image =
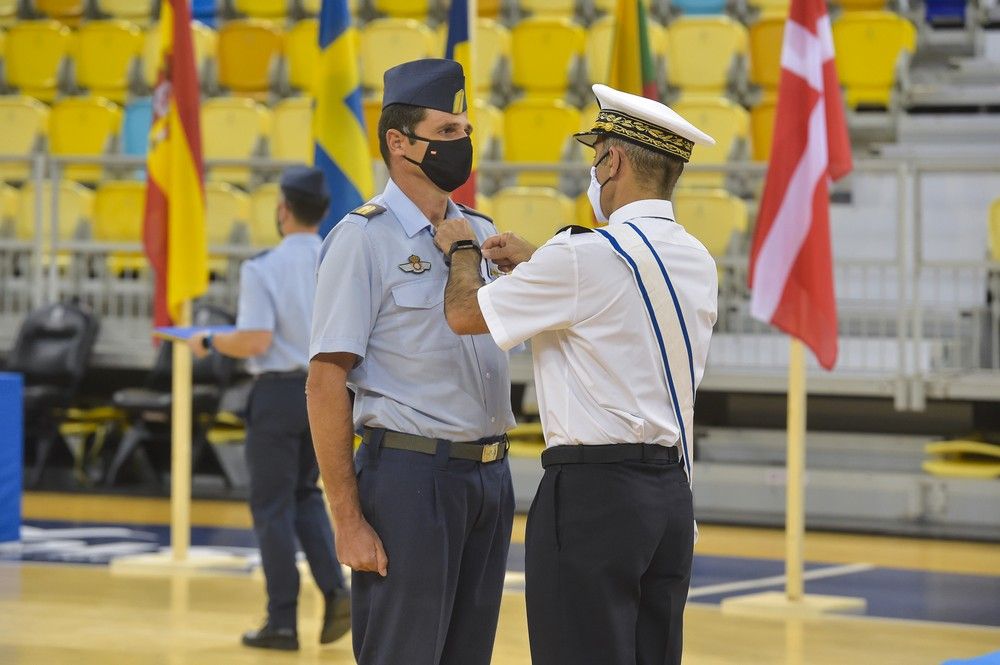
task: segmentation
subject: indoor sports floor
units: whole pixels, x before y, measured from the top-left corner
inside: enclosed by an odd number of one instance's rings
[[[321,608],[319,593],[307,581],[300,605],[300,653],[294,654],[255,651],[239,646],[238,636],[262,619],[264,596],[259,571],[200,576],[142,577],[112,574],[106,564],[111,556],[152,551],[167,542],[168,502],[159,499],[27,494],[24,508],[26,527],[21,548],[0,550],[0,663],[270,663],[293,662],[353,663],[348,637],[322,649],[316,644]],[[807,592],[865,597],[869,605],[866,616],[788,620],[723,614],[718,606],[723,597],[782,588],[783,536],[780,531],[702,525],[687,613],[685,663],[689,665],[764,663],[814,665],[835,664],[931,664],[1000,652],[1000,545],[810,532],[806,537]],[[529,664],[523,593],[523,517],[516,523],[493,665]],[[202,501],[194,504],[192,544],[246,554],[254,544],[247,508],[241,503]]]

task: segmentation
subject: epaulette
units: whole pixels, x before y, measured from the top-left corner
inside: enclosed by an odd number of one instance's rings
[[[470,207],[460,203],[456,203],[457,207],[464,212],[480,217],[486,220],[495,226],[495,223],[493,219],[487,215],[481,212]]]
[[[568,225],[558,230],[555,235],[557,235],[565,231],[570,230],[571,235],[586,233],[590,233],[594,232],[594,229],[586,227],[579,225]]]
[[[369,220],[385,212],[386,208],[377,204],[371,203],[366,203],[351,211],[349,214],[355,214],[364,217]]]

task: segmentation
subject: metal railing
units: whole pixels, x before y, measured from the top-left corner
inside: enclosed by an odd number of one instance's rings
[[[953,163],[910,160],[858,160],[852,177],[878,179],[880,189],[896,188],[885,213],[894,215],[892,224],[880,217],[882,231],[892,228],[892,237],[875,240],[883,254],[873,257],[840,255],[835,262],[841,342],[839,365],[833,373],[810,372],[811,391],[891,396],[899,409],[922,409],[928,397],[1000,396],[1000,264],[986,260],[985,248],[980,255],[944,260],[924,255],[924,211],[921,204],[925,181],[935,174],[1000,174],[1000,160]],[[8,346],[22,317],[31,307],[76,297],[91,306],[104,320],[97,361],[109,365],[143,365],[153,357],[148,341],[152,286],[149,270],[132,275],[112,275],[107,268],[108,256],[143,250],[138,243],[101,243],[85,238],[59,238],[59,186],[52,186],[49,214],[44,216],[43,182],[59,183],[68,165],[99,165],[110,171],[130,171],[145,165],[135,157],[58,157],[40,154],[30,157],[0,157],[0,163],[28,164],[35,187],[35,232],[33,238],[0,237],[0,346]],[[719,321],[704,385],[709,390],[783,391],[787,351],[782,335],[749,316],[749,293],[746,286],[748,245],[745,238],[735,238],[725,256],[717,257],[720,270]],[[206,300],[234,311],[237,303],[239,263],[257,250],[236,237],[230,245],[210,247],[215,267]],[[590,168],[583,164],[536,164],[480,162],[480,177],[500,181],[523,172],[554,172],[579,193],[585,190]],[[739,162],[719,165],[687,165],[686,172],[722,173],[746,195],[761,190],[766,164]],[[259,175],[276,172],[291,164],[266,159],[206,161],[206,168],[241,167]],[[982,290],[956,298],[949,289]],[[853,184],[839,183],[835,190],[850,193]]]

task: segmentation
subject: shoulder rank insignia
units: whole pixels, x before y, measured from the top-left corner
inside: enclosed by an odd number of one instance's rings
[[[570,231],[571,235],[574,235],[584,233],[592,233],[594,229],[578,225],[569,225],[559,229],[556,233],[556,235],[568,230]]]
[[[471,214],[484,219],[488,221],[492,224],[494,223],[492,218],[479,211],[472,208],[461,203],[456,203],[457,207],[463,212]]]
[[[367,203],[353,210],[352,210],[350,214],[356,214],[364,217],[370,219],[386,211],[386,208],[373,203]]]
[[[398,264],[400,269],[405,272],[419,274],[431,269],[431,262],[422,261],[420,257],[416,255],[411,255],[408,259],[406,263]]]

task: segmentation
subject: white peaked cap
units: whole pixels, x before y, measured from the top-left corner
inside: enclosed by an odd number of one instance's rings
[[[684,161],[689,161],[694,144],[715,145],[716,141],[710,136],[697,128],[669,107],[657,101],[617,90],[602,84],[594,84],[592,88],[601,108],[594,126],[591,130],[573,135],[581,142],[592,147],[600,137],[611,136],[632,142],[649,149],[676,157]]]

